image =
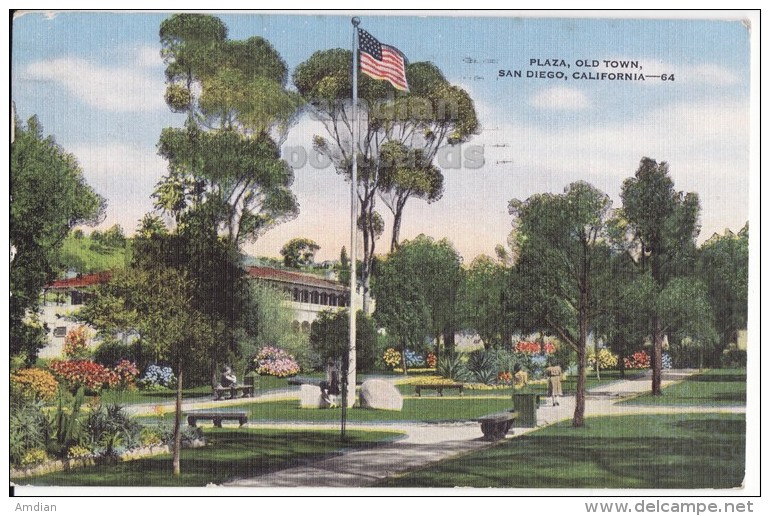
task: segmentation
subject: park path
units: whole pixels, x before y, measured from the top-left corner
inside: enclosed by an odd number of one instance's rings
[[[332,457],[301,463],[285,469],[250,478],[235,479],[222,485],[230,487],[334,487],[342,488],[369,486],[392,475],[448,458],[478,450],[495,444],[483,439],[479,424],[474,422],[440,423],[414,423],[395,422],[371,424],[348,424],[349,429],[396,430],[405,433],[405,438],[369,449],[344,451]],[[745,412],[745,407],[681,407],[616,405],[621,400],[650,390],[650,374],[642,377],[607,384],[589,391],[586,401],[586,416],[636,414],[697,412]],[[537,410],[537,427],[541,427],[571,418],[574,411],[574,397],[562,397],[558,406],[552,406],[550,400]],[[697,370],[670,370],[664,372],[663,386],[678,382],[693,374]],[[310,425],[290,425],[294,428],[339,428],[338,424],[314,424]],[[538,428],[516,428],[505,438],[510,439]],[[249,427],[286,427],[287,423],[252,423]]]

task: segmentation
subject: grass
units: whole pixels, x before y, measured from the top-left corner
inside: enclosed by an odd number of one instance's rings
[[[91,248],[92,240],[88,236],[78,239],[71,235],[68,235],[63,242],[61,252],[62,258],[62,262],[69,267],[82,273],[90,273],[113,269],[120,269],[125,267],[126,257],[126,248],[107,248],[100,246],[97,248]]]
[[[660,397],[647,394],[628,400],[623,404],[637,405],[693,406],[697,405],[718,406],[746,405],[746,369],[713,369],[691,376],[682,382],[664,388]]]
[[[342,448],[367,448],[394,439],[400,434],[393,432],[347,430],[344,444],[340,443],[339,432],[328,430],[307,431],[276,429],[211,429],[205,431],[209,447],[182,450],[181,463],[182,473],[178,478],[172,475],[170,453],[112,465],[87,467],[24,479],[24,484],[54,486],[203,487],[210,483],[220,484],[229,480],[252,477],[337,453]]]
[[[453,487],[457,486],[519,488],[641,488],[657,489],[730,488],[740,486],[744,478],[745,462],[745,416],[741,414],[676,414],[672,415],[641,415],[588,418],[585,427],[576,429],[567,421],[509,440],[487,449],[444,461],[426,468],[382,481],[380,487]]]
[[[354,422],[425,421],[429,422],[470,420],[491,413],[509,409],[513,406],[510,396],[499,398],[486,397],[476,398],[466,396],[461,398],[457,397],[430,397],[405,399],[402,411],[394,411],[353,408],[347,411],[347,421]],[[228,405],[227,410],[246,410],[250,422],[333,422],[341,420],[341,409],[318,410],[314,409],[300,409],[298,399],[291,400],[251,403],[236,405]]]
[[[106,403],[118,403],[125,406],[139,404],[171,402],[175,400],[176,396],[176,390],[170,389],[159,391],[146,391],[142,390],[126,391],[122,391],[106,389],[100,395],[102,401]],[[262,376],[258,378],[258,386],[254,394],[270,390],[283,389],[288,387],[286,379],[269,376]],[[183,389],[183,399],[206,398],[212,398],[212,388],[208,385]]]

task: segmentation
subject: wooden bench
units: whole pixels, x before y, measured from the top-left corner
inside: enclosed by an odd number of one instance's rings
[[[240,397],[244,398],[253,396],[254,392],[254,385],[247,385],[238,385],[225,387],[219,386],[214,387],[214,400],[227,399],[232,399],[236,397],[236,394],[241,393]],[[223,398],[223,395],[229,392],[230,394],[229,398]]]
[[[222,421],[229,420],[238,420],[240,427],[247,423],[247,415],[246,411],[214,411],[198,411],[187,413],[187,419],[188,425],[195,427],[198,420],[212,420],[215,427],[222,428]]]
[[[503,439],[512,426],[514,421],[518,416],[518,412],[514,411],[507,411],[484,416],[475,420],[480,423],[482,432],[485,438],[489,440],[496,440]]]
[[[437,391],[438,396],[443,396],[443,389],[458,389],[461,397],[463,394],[464,388],[464,384],[458,383],[453,384],[419,384],[415,385],[415,392],[418,397],[421,396],[421,390],[433,390]]]

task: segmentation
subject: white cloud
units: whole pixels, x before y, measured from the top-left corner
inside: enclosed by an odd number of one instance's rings
[[[590,101],[586,95],[581,91],[574,88],[556,86],[541,91],[532,96],[530,100],[530,105],[537,108],[555,110],[581,110],[590,106]]]
[[[736,74],[724,67],[714,64],[709,63],[690,67],[685,72],[691,76],[693,80],[709,84],[720,86],[724,86],[736,84],[739,80]]]
[[[136,65],[141,67],[154,68],[159,68],[165,66],[162,58],[160,54],[160,47],[151,45],[141,45],[130,49],[130,52],[136,57],[134,58]]]
[[[520,123],[503,124],[493,133],[483,133],[472,140],[472,144],[485,145],[486,170],[492,169],[498,171],[487,178],[493,183],[485,185],[484,204],[496,206],[511,198],[524,199],[537,192],[560,192],[571,182],[582,179],[590,182],[610,195],[619,204],[620,187],[624,179],[633,175],[643,156],[668,162],[677,190],[698,192],[702,207],[702,239],[727,227],[738,230],[748,218],[749,172],[749,106],[745,101],[715,99],[708,104],[685,102],[659,108],[644,117],[622,122],[597,125],[587,123],[577,128],[548,128]],[[458,177],[458,190],[477,188],[471,175],[466,173]]]
[[[118,143],[113,144],[69,146],[68,151],[76,156],[88,183],[95,191],[107,199],[107,214],[102,227],[108,227],[116,223],[121,225],[129,235],[137,228],[137,221],[146,213],[152,209],[150,194],[161,177],[167,172],[166,162],[159,156],[143,147]]]
[[[165,108],[163,98],[164,86],[162,74],[151,73],[140,67],[114,67],[100,66],[80,58],[59,58],[50,60],[36,62],[28,65],[24,71],[26,78],[34,80],[50,81],[62,87],[69,93],[92,107],[111,112],[150,112]]]

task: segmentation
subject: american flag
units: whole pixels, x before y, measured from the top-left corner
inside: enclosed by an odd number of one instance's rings
[[[394,47],[381,43],[366,31],[359,29],[360,68],[363,73],[377,80],[388,80],[397,90],[409,91],[405,73],[406,59],[402,52]]]

